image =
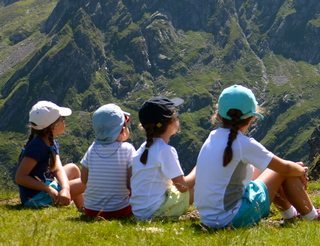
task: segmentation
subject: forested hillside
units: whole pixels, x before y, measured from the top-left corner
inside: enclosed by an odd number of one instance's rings
[[[320,2],[316,0],[305,1],[299,0],[224,0],[183,0],[179,1],[161,0],[40,0],[9,1],[0,0],[0,22],[4,26],[0,30],[0,169],[5,176],[2,186],[12,186],[10,175],[13,171],[19,150],[27,136],[26,126],[30,107],[40,99],[51,100],[59,104],[71,107],[75,113],[67,119],[68,132],[60,138],[63,160],[78,162],[93,138],[90,122],[91,113],[100,105],[111,102],[117,103],[133,114],[132,131],[132,141],[137,148],[143,140],[143,134],[138,129],[137,111],[144,100],[153,95],[180,96],[186,101],[180,109],[182,130],[171,142],[177,149],[181,162],[187,172],[194,165],[202,143],[213,127],[210,120],[217,97],[223,88],[234,83],[245,85],[253,90],[264,109],[265,118],[250,131],[250,135],[261,141],[274,153],[295,160],[303,160],[309,164],[318,153],[319,140],[317,127],[320,122]]]

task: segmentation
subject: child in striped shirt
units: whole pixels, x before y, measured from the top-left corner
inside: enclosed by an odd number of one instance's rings
[[[132,157],[135,151],[133,145],[125,141],[128,139],[130,134],[128,126],[130,115],[129,113],[122,111],[120,107],[114,104],[106,104],[97,109],[94,113],[92,119],[93,129],[95,133],[95,140],[88,149],[81,161],[82,166],[81,175],[82,182],[87,185],[84,195],[84,213],[90,217],[102,217],[106,219],[111,219],[115,218],[128,217],[132,215],[131,206],[129,205],[130,187],[129,181],[131,174],[131,167]]]

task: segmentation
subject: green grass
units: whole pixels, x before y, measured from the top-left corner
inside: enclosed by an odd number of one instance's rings
[[[42,46],[46,39],[45,35],[39,31],[41,26],[45,21],[54,8],[57,2],[56,0],[26,0],[22,1],[18,1],[5,7],[0,5],[0,21],[1,25],[0,32],[0,60],[3,61],[19,48],[22,43],[27,40],[35,45],[35,50],[39,49]],[[7,81],[14,72],[20,68],[16,65],[14,68],[10,68],[6,70],[6,74],[0,77],[0,85],[2,86],[5,81]],[[12,34],[17,34],[22,33],[26,35],[26,39],[20,43],[13,45],[9,38]],[[27,57],[23,57],[23,61],[19,62],[25,62]],[[28,56],[29,56],[34,52],[30,52]],[[20,66],[24,65],[20,63]]]
[[[319,222],[309,222],[298,220],[280,227],[279,219],[280,217],[279,213],[272,209],[271,217],[261,222],[258,226],[234,230],[229,229],[216,231],[208,231],[201,227],[199,220],[195,219],[191,220],[186,219],[159,221],[136,222],[133,218],[122,220],[116,220],[110,221],[102,220],[89,220],[80,215],[80,214],[73,205],[68,207],[60,208],[52,207],[38,210],[22,208],[18,203],[18,194],[13,192],[6,192],[2,191],[0,194],[0,222],[2,226],[0,237],[1,245],[114,245],[232,245],[306,245],[318,245],[318,236],[320,231]],[[318,206],[320,201],[316,194],[320,187],[320,182],[310,182],[309,189],[312,195],[312,199]]]
[[[320,26],[320,18],[315,18],[317,19],[313,19],[309,21],[310,24],[317,28],[319,28]]]
[[[55,6],[57,1],[53,0],[26,0],[22,1],[17,1],[16,3],[0,8],[0,22],[2,23],[2,27],[0,32],[0,36],[4,37],[4,43],[10,43],[7,37],[14,33],[23,31],[24,32],[31,33],[35,31],[39,28],[41,24],[48,16],[51,12]]]
[[[283,18],[284,18],[289,15],[296,13],[296,10],[294,8],[294,1],[292,0],[286,0],[288,1],[284,1],[283,5],[281,7],[278,12],[277,16]]]

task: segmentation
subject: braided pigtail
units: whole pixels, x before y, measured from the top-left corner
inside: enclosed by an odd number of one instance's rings
[[[50,170],[54,170],[56,162],[56,153],[54,149],[53,148],[54,144],[54,140],[51,126],[48,130],[48,138],[50,146],[50,151],[49,166]]]
[[[26,147],[33,138],[34,138],[35,134],[33,129],[31,128],[29,136],[27,141],[24,146],[23,146],[20,154],[18,158],[18,162],[19,164],[22,159],[24,155],[24,152]]]
[[[153,123],[148,123],[141,126],[145,129],[146,135],[146,144],[145,149],[140,158],[140,161],[144,164],[146,165],[148,156],[149,149],[153,143],[153,139],[157,137],[160,137],[167,129],[168,125],[172,123],[172,121],[176,120],[176,118],[170,118],[172,119],[162,120],[162,121],[155,124]]]
[[[144,128],[146,132],[146,138],[147,136],[145,149],[144,151],[140,158],[141,164],[142,162],[145,166],[146,165],[148,156],[148,151],[152,144],[153,144],[154,130],[153,131],[154,127],[152,123],[151,125],[146,125]]]
[[[236,139],[241,121],[240,118],[242,115],[241,111],[232,109],[228,111],[227,115],[231,117],[231,120],[229,120],[223,119],[224,123],[226,120],[229,126],[230,124],[230,133],[229,133],[227,145],[224,151],[223,158],[223,166],[227,166],[231,161],[233,157],[232,142]]]
[[[25,145],[23,146],[26,147],[28,145],[31,140],[35,137],[35,133],[33,129],[31,129],[28,139]]]

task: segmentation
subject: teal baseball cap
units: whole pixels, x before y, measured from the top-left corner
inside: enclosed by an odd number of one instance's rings
[[[111,103],[102,106],[97,109],[94,113],[92,117],[92,122],[93,128],[95,135],[95,142],[103,144],[109,144],[113,142],[117,139],[126,120],[129,119],[130,113],[122,111],[122,109],[116,104]]]
[[[240,119],[245,119],[252,116],[255,116],[260,119],[263,119],[263,115],[257,112],[256,113],[256,109],[258,104],[254,95],[252,91],[244,86],[238,85],[233,85],[223,90],[219,97],[218,102],[218,112],[221,117],[226,119],[231,120],[231,116],[228,116],[228,111],[231,109],[235,109],[240,110],[243,114]]]

